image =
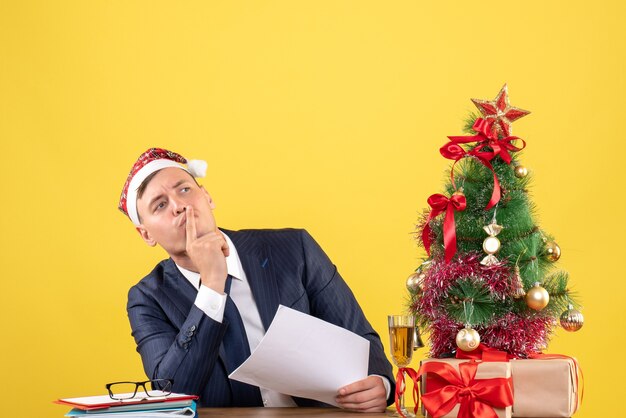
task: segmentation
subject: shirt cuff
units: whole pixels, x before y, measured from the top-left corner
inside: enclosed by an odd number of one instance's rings
[[[227,296],[226,294],[221,294],[206,286],[201,285],[196,298],[194,304],[208,316],[212,319],[220,323],[222,323],[225,307]]]
[[[386,399],[389,399],[391,388],[389,380],[384,376],[374,374],[370,376],[375,376],[380,377],[385,387],[386,393]]]

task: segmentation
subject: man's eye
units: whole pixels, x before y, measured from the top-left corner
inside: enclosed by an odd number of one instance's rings
[[[163,201],[159,203],[155,206],[155,211],[162,209],[166,206],[166,203],[167,202]]]
[[[190,191],[190,187],[184,187],[181,189],[181,192],[187,193],[186,192]]]

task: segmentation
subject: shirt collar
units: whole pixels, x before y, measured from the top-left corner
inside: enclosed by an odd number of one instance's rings
[[[229,249],[229,256],[226,257],[227,273],[237,280],[245,281],[246,277],[238,253],[232,240],[225,234],[223,234],[228,245]],[[200,287],[200,274],[196,272],[186,269],[176,264],[176,266],[183,276],[197,289]]]

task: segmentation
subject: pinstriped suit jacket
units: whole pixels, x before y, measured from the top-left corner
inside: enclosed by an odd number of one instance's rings
[[[224,359],[225,353],[222,340],[228,324],[215,322],[194,305],[197,291],[181,274],[170,258],[159,263],[152,272],[129,290],[127,309],[133,335],[143,362],[144,369],[149,378],[173,378],[175,392],[200,395],[200,406],[250,406],[248,401],[233,398]],[[370,341],[369,374],[385,375],[393,387],[388,404],[392,402],[395,389],[391,366],[385,356],[379,336],[369,324],[351,291],[321,248],[305,230],[283,229],[279,230],[260,230],[224,231],[234,243],[249,281],[264,327],[268,328],[280,304],[314,316],[357,333]],[[321,406],[320,402],[295,398],[299,406]]]

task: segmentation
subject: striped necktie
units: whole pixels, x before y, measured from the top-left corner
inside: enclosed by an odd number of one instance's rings
[[[224,321],[228,326],[223,339],[224,350],[226,354],[226,367],[229,374],[242,364],[250,355],[249,345],[242,319],[237,308],[230,295],[230,289],[232,282],[232,276],[228,275],[225,286],[225,292],[227,296],[226,304],[224,312]],[[263,406],[259,388],[248,384],[232,380],[230,380],[233,398],[232,406]]]

